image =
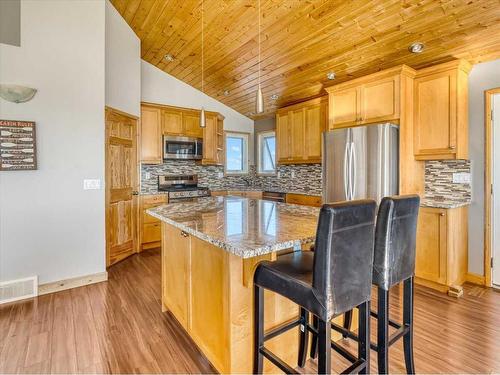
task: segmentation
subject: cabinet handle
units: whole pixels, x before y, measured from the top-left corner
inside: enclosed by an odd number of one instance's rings
[[[188,237],[189,235],[187,232],[183,231],[181,231],[181,235],[184,237]]]
[[[445,214],[444,213],[440,213],[440,216],[445,216]]]
[[[456,149],[456,146],[451,146],[448,148],[452,150]]]

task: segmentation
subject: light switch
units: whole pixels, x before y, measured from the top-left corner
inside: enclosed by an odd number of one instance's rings
[[[99,179],[84,179],[83,182],[83,189],[86,190],[97,190],[101,189],[101,180]]]
[[[456,184],[470,184],[471,180],[471,178],[470,173],[462,172],[460,173],[453,173],[452,177],[453,179],[453,183]]]
[[[223,178],[224,176],[223,172],[218,172],[218,178]]]

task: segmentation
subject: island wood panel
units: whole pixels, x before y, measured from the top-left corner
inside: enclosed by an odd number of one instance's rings
[[[137,212],[137,202],[133,192],[137,189],[136,156],[137,119],[135,117],[110,108],[106,106],[105,137],[106,141],[105,154],[105,163],[106,239],[106,264],[109,266],[121,260],[137,251],[137,232],[136,228]]]
[[[252,373],[253,337],[253,289],[252,284],[253,273],[258,263],[263,260],[273,260],[277,257],[272,253],[255,258],[243,259],[191,235],[185,236],[182,231],[169,224],[162,222],[162,307],[173,314],[208,359],[220,373]],[[265,330],[271,329],[298,317],[298,306],[273,292],[265,291]],[[293,366],[297,362],[298,339],[298,327],[265,343],[267,347]],[[279,373],[278,369],[267,360],[264,369],[266,373]],[[333,340],[339,340],[341,336],[332,331]],[[335,322],[341,322],[343,317],[338,317]],[[353,330],[358,323],[354,322]]]
[[[261,59],[262,69],[261,82],[265,97],[266,117],[285,104],[317,95],[331,83],[325,76],[330,69],[336,72],[336,82],[341,82],[402,63],[418,68],[455,57],[465,57],[473,63],[498,58],[500,49],[500,29],[498,3],[494,0],[443,3],[432,0],[409,4],[387,0],[359,2],[334,2],[322,0],[285,2],[262,1],[262,32],[263,38]],[[244,114],[254,112],[254,98],[258,81],[256,44],[257,38],[257,11],[254,3],[209,1],[205,9],[205,93]],[[200,2],[195,0],[158,2],[112,0],[114,5],[140,38],[142,58],[168,73],[198,89],[201,87],[201,19]],[[407,48],[415,39],[418,34],[427,47],[424,54],[410,54]],[[281,94],[279,101],[270,101],[267,93]],[[168,52],[176,58],[170,62],[163,58]],[[223,94],[225,90],[231,91],[227,97]]]

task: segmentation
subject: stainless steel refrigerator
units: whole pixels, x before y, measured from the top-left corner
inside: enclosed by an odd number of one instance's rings
[[[378,202],[385,196],[398,194],[399,180],[399,130],[397,125],[391,124],[380,124],[328,131],[323,134],[323,203],[368,198],[374,199]]]

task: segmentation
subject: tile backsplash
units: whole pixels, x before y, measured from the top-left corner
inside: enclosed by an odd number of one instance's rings
[[[170,160],[158,165],[151,165],[145,164],[141,165],[141,193],[146,194],[150,193],[153,194],[157,192],[157,176],[165,174],[198,174],[198,185],[206,187],[212,190],[219,190],[243,188],[251,187],[257,189],[301,193],[315,195],[321,195],[322,189],[321,164],[294,165],[284,165],[278,167],[279,175],[265,176],[261,176],[257,174],[254,166],[250,166],[249,174],[242,176],[227,176],[219,177],[224,171],[223,167],[219,166],[204,166],[196,164],[194,161],[182,160]]]
[[[471,199],[471,183],[453,183],[453,173],[471,173],[471,165],[470,160],[440,160],[438,161],[425,161],[425,198],[432,199],[438,201],[446,201],[458,203],[470,203]]]

